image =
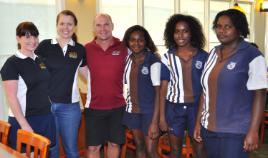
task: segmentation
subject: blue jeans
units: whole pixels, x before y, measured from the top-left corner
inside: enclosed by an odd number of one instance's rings
[[[70,104],[58,103],[52,103],[52,113],[53,113],[55,117],[56,127],[56,148],[57,150],[52,151],[58,153],[53,153],[54,156],[54,154],[59,156],[59,137],[61,137],[65,153],[67,158],[79,158],[78,145],[77,143],[78,139],[78,132],[80,124],[81,116],[81,112],[79,102]]]

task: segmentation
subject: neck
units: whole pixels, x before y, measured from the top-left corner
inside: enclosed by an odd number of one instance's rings
[[[22,49],[20,49],[20,52],[24,55],[28,57],[33,58],[34,56],[34,52],[29,51]]]
[[[59,37],[58,39],[57,37],[57,40],[61,47],[63,47],[72,39],[70,38],[63,38]]]
[[[111,38],[104,40],[103,40],[96,38],[96,43],[104,50],[108,49],[108,47],[112,45],[114,42],[113,38],[111,36]]]
[[[144,55],[143,50],[142,52],[136,53],[132,53],[134,58],[138,58],[136,59],[143,57]]]
[[[238,39],[230,43],[222,44],[222,49],[236,49],[240,42],[240,40]]]
[[[177,47],[177,51],[184,51],[196,49],[190,44],[188,44],[184,46],[179,47],[181,46],[179,46]]]

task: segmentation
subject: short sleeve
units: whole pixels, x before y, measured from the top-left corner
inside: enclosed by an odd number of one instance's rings
[[[160,86],[160,75],[161,63],[159,62],[155,62],[157,63],[152,64],[150,68],[151,72],[151,78],[153,86]]]
[[[43,40],[43,41],[39,43],[38,47],[35,49],[34,53],[39,56],[43,56],[44,58],[44,53],[46,49],[46,46],[45,46],[48,41],[49,40]]]
[[[268,87],[267,84],[266,69],[266,65],[264,57],[261,55],[253,59],[249,64],[249,73],[248,71],[249,78],[247,82],[247,86],[248,90],[252,90],[263,89]]]
[[[1,73],[2,81],[11,80],[18,80],[19,76],[17,68],[16,69],[15,57],[12,57],[8,59],[4,64],[1,70]]]
[[[161,80],[165,80],[170,81],[170,72],[166,65],[162,63],[161,66]]]

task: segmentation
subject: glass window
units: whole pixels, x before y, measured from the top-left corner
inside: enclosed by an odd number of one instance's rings
[[[210,19],[209,28],[210,28],[209,35],[209,50],[210,50],[215,46],[219,44],[218,40],[213,29],[212,28],[214,19],[217,13],[223,10],[228,9],[232,7],[231,3],[227,1],[210,1],[210,14],[209,21]],[[246,16],[250,27],[251,19],[251,7],[252,3],[247,3],[243,2],[239,3],[238,1],[239,6],[246,12]],[[252,27],[251,29],[253,29]],[[247,38],[246,40],[248,40]]]
[[[199,20],[203,27],[204,27],[204,18],[205,20],[204,13],[204,2],[205,4],[204,0],[182,0],[180,3],[180,11],[182,14],[191,15],[195,17]]]
[[[100,12],[109,14],[112,18],[114,25],[113,35],[118,38],[122,39],[127,28],[128,28],[133,25],[137,24],[137,1],[133,0],[101,0],[100,3]]]
[[[41,40],[45,38],[50,38],[55,36],[56,30],[55,26],[56,24],[56,4],[55,0],[45,0],[41,1],[29,0],[0,0],[0,8],[1,12],[0,16],[2,23],[0,31],[1,36],[6,38],[1,38],[0,41],[1,48],[0,53],[2,55],[10,54],[14,54],[14,53],[17,48],[15,35],[16,35],[15,31],[18,24],[23,21],[31,21],[36,25],[38,29],[40,34],[39,39]]]
[[[160,0],[144,0],[144,25],[146,29],[147,29],[156,45],[157,45],[159,50],[158,50],[160,54],[162,54],[166,52],[166,50],[164,46],[163,33],[164,33],[165,25],[168,19],[174,12],[174,0],[164,0],[166,1]]]
[[[229,9],[230,7],[230,2],[226,1],[210,1],[210,9],[209,26],[209,51],[217,45],[219,44],[218,40],[213,29],[212,30],[213,22],[218,12],[222,11],[223,10]]]

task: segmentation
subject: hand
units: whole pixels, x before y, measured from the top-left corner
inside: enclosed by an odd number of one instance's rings
[[[256,150],[258,147],[258,132],[250,131],[249,131],[246,136],[244,141],[244,145],[243,147],[245,151],[249,151],[250,152]]]
[[[161,131],[166,132],[168,131],[168,127],[167,123],[165,119],[160,119],[159,125],[159,129],[160,127]]]
[[[27,123],[27,125],[23,125],[21,128],[24,130],[28,131],[29,132],[34,132],[32,128],[31,129],[31,125],[30,127]]]
[[[194,138],[198,143],[199,141],[199,143],[203,141],[201,135],[201,126],[199,123],[195,125],[194,134]]]
[[[151,123],[148,130],[148,135],[151,139],[155,139],[158,138],[159,134],[159,128],[157,124],[158,123]]]

